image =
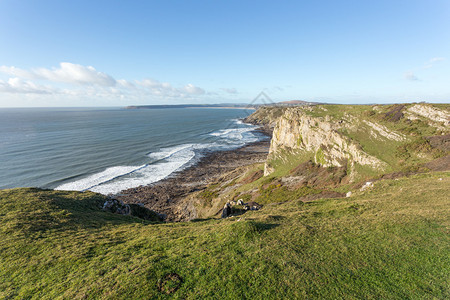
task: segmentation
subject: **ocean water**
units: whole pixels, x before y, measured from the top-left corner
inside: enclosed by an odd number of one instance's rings
[[[242,123],[239,119],[249,115],[249,111],[238,109],[144,109],[134,110],[119,108],[79,108],[65,109],[57,108],[47,109],[0,109],[0,188],[31,187],[29,186],[65,190],[89,190],[105,194],[117,193],[125,189],[156,182],[169,176],[174,172],[192,165],[208,152],[233,149],[266,138],[256,130],[255,126]]]

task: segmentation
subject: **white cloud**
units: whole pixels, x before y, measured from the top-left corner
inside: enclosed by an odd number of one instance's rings
[[[33,79],[35,79],[35,77],[33,73],[13,66],[10,67],[6,66],[0,66],[0,72],[1,72],[14,76],[22,78]]]
[[[108,75],[104,73],[97,71],[94,67],[90,66],[84,66],[65,62],[60,64],[60,68],[51,70],[43,68],[39,69],[35,71],[38,75],[45,79],[52,81],[57,81],[69,83],[86,84],[94,84],[102,86],[114,86],[116,83],[115,79]]]
[[[10,78],[7,82],[0,80],[0,92],[26,94],[52,94],[58,92],[54,89],[49,87],[38,85],[30,81],[26,81],[16,77],[14,78]]]
[[[138,84],[144,87],[151,88],[162,88],[164,84],[164,86],[169,87],[170,85],[163,83],[161,83],[155,80],[151,79],[145,79],[141,81],[137,81]]]
[[[435,57],[433,58],[432,58],[428,61],[431,63],[440,62],[438,61],[443,61],[446,59],[443,57]]]
[[[145,79],[141,81],[136,81],[137,84],[145,89],[152,94],[169,97],[185,97],[189,95],[202,95],[206,93],[202,88],[195,86],[192,84],[188,84],[181,88],[174,88],[171,84],[164,82],[162,83],[156,80],[152,79]]]
[[[406,72],[404,75],[404,78],[410,81],[419,81],[419,79],[413,72],[409,71],[410,72]]]
[[[238,93],[236,88],[221,88],[221,90],[225,91],[227,93],[232,94],[236,94]]]
[[[425,69],[433,67],[436,63],[446,60],[445,59],[444,57],[433,57],[435,58],[431,58],[428,62],[425,63],[424,67]]]
[[[13,76],[8,81],[0,80],[0,93],[33,94],[52,94],[61,99],[65,97],[92,99],[122,99],[126,98],[132,101],[150,99],[153,101],[176,100],[189,101],[196,100],[198,96],[208,95],[205,90],[190,83],[180,87],[175,87],[166,82],[160,82],[154,79],[150,79],[136,80],[132,81],[123,79],[117,80],[105,73],[98,71],[93,66],[85,66],[64,62],[55,68],[37,68],[29,70],[22,69],[12,66],[0,66],[0,71]],[[37,84],[41,81],[45,81],[47,85]],[[71,85],[62,86],[58,83],[66,83]]]
[[[116,80],[117,84],[119,87],[130,88],[135,88],[135,85],[132,83],[126,80],[122,79],[118,80]]]
[[[11,75],[29,79],[37,79],[75,84],[89,85],[112,86],[116,85],[116,80],[109,75],[98,71],[93,66],[84,66],[66,62],[61,62],[59,68],[48,69],[44,68],[33,69],[29,71],[14,67],[0,66],[0,71]]]
[[[185,92],[191,95],[200,95],[205,94],[205,91],[202,89],[191,84],[187,84],[183,89]]]

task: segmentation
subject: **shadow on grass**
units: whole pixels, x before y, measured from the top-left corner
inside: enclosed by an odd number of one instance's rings
[[[195,222],[193,223],[197,222],[201,222],[208,221],[216,219],[211,217],[209,218],[196,218],[189,221],[190,222]]]
[[[273,229],[279,226],[279,224],[268,223],[262,222],[258,222],[251,220],[244,220],[246,221],[241,221],[233,223],[231,227],[233,234],[241,239],[245,239],[250,240],[267,230]]]
[[[33,235],[38,234],[38,236],[47,231],[59,231],[85,229],[98,229],[105,226],[137,223],[146,224],[154,224],[155,222],[146,221],[135,217],[120,215],[102,211],[102,206],[106,198],[105,196],[89,192],[84,193],[68,191],[62,191],[44,190],[36,188],[24,188],[10,191],[7,196],[2,198],[2,207],[10,212],[10,217],[4,220],[6,227],[12,232],[25,235]]]
[[[280,224],[266,223],[259,222],[255,222],[255,225],[259,233],[260,232],[261,232],[275,228],[279,226],[280,226]]]

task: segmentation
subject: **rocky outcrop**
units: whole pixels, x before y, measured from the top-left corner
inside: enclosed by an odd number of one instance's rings
[[[424,119],[431,126],[441,130],[446,131],[450,125],[450,113],[446,110],[442,110],[438,108],[429,105],[421,104],[417,104],[410,107],[406,110],[405,115],[409,120],[417,120]]]
[[[245,203],[244,204],[244,210],[258,210],[262,208],[262,205],[256,202],[252,201],[251,202]]]
[[[224,206],[223,210],[222,211],[221,218],[226,218],[230,216],[232,211],[231,205],[228,203],[227,202]]]
[[[253,113],[244,119],[244,122],[256,125],[259,125],[272,129],[275,127],[277,121],[282,115],[285,109],[286,108],[280,107],[260,107]]]
[[[126,204],[119,200],[112,198],[108,198],[104,203],[102,207],[103,210],[106,211],[117,214],[132,216],[151,221],[162,221],[162,217],[156,213],[146,208],[141,204]]]
[[[383,137],[391,140],[398,141],[402,141],[406,139],[406,137],[402,134],[400,134],[390,130],[384,126],[380,124],[375,123],[365,120],[362,121],[371,128],[370,134],[374,137],[376,138]]]
[[[445,125],[450,125],[450,114],[447,112],[431,106],[418,104],[412,106],[407,109],[407,111],[429,119],[434,122],[442,123]],[[408,116],[411,117],[411,115]]]
[[[314,153],[314,157],[315,163],[325,167],[332,166],[340,167],[347,163],[351,165],[357,164],[374,168],[381,169],[387,164],[375,157],[370,155],[362,150],[359,144],[340,132],[339,130],[346,126],[345,120],[334,120],[328,116],[324,117],[316,117],[306,113],[305,108],[297,107],[295,108],[287,108],[277,122],[274,130],[269,153],[269,159],[274,157],[284,149],[288,149],[301,150]],[[265,175],[271,174],[270,166],[266,162]]]

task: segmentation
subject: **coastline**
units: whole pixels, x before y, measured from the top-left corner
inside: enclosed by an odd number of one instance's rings
[[[265,161],[269,152],[271,132],[264,128],[256,129],[268,137],[266,140],[255,142],[233,150],[218,151],[209,153],[203,157],[195,164],[183,170],[174,173],[167,178],[152,184],[124,190],[114,197],[126,203],[132,203],[141,204],[163,216],[166,222],[183,221],[195,218],[195,216],[189,216],[189,211],[179,212],[179,204],[190,194],[205,189],[207,185],[226,173],[240,167],[256,163],[261,163]]]

